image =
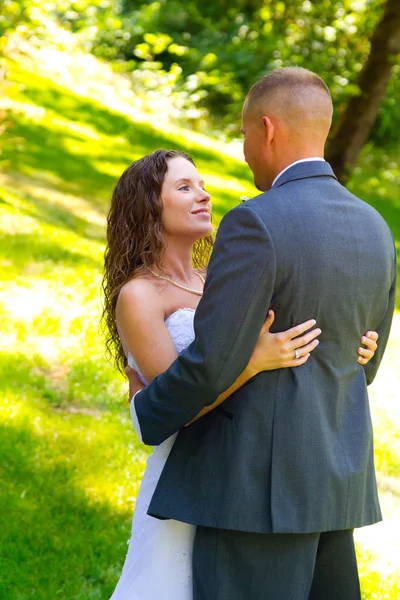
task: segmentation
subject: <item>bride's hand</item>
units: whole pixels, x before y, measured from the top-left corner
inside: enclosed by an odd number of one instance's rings
[[[361,343],[367,348],[363,348],[361,345],[358,349],[359,358],[358,359],[358,363],[362,365],[366,365],[373,357],[377,348],[377,341],[379,336],[377,332],[373,331],[369,331],[360,339]]]
[[[249,363],[249,369],[256,373],[267,370],[299,366],[305,363],[319,343],[317,339],[321,332],[319,328],[308,331],[315,326],[316,320],[310,320],[283,332],[275,333],[271,333],[270,329],[275,319],[274,311],[270,310],[263,326],[256,345]],[[297,359],[295,351],[297,349]]]

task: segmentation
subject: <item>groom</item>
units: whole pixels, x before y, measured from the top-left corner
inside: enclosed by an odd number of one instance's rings
[[[298,67],[275,70],[252,86],[243,107],[244,154],[261,194],[230,211],[222,220],[210,262],[205,290],[195,315],[195,340],[168,369],[135,397],[130,409],[136,412],[144,442],[155,446],[180,430],[149,507],[149,514],[162,519],[171,518],[198,525],[193,556],[194,600],[357,600],[360,594],[352,530],[381,520],[374,469],[372,431],[366,385],[373,381],[386,346],[394,308],[396,263],[394,243],[389,229],[379,214],[340,185],[328,163],[323,160],[325,142],[331,125],[332,103],[328,88],[316,74]],[[275,331],[284,330],[313,317],[321,329],[320,344],[304,366],[259,373],[218,408],[185,428],[203,407],[210,404],[235,381],[248,362],[269,308],[276,312]],[[360,332],[376,329],[380,335],[379,350],[364,369],[356,360]]]

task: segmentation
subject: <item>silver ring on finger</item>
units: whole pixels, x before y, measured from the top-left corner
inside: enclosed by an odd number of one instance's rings
[[[300,357],[298,349],[296,349],[294,350],[295,358],[297,361]]]

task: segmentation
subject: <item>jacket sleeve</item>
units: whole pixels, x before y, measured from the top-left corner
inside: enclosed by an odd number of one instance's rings
[[[377,351],[376,351],[374,356],[364,367],[367,383],[368,386],[374,381],[385,351],[389,337],[392,321],[396,303],[397,268],[396,251],[396,247],[394,249],[393,281],[389,293],[386,313],[376,330],[379,334]]]
[[[272,241],[265,225],[254,209],[247,205],[240,205],[225,215],[220,225],[209,265],[204,293],[196,311],[194,323],[195,340],[174,362],[169,369],[155,378],[150,385],[136,395],[133,402],[143,442],[150,445],[158,445],[194,418],[204,406],[212,404],[222,392],[230,386],[247,366],[270,305],[275,281],[276,260]]]

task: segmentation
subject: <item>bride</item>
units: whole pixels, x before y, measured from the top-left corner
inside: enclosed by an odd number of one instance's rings
[[[132,164],[122,175],[115,188],[108,217],[107,244],[103,285],[105,300],[103,318],[108,331],[107,348],[114,356],[117,367],[122,373],[128,365],[135,370],[142,383],[146,384],[169,367],[175,359],[194,339],[193,318],[205,281],[207,264],[212,248],[212,233],[210,196],[190,156],[182,152],[158,150]],[[191,559],[195,526],[172,520],[159,520],[147,515],[148,505],[177,433],[155,448],[148,460],[136,504],[129,547],[122,573],[111,600],[192,600],[191,572]],[[284,332],[270,333],[275,313],[269,311],[249,364],[233,385],[220,396],[213,405],[207,406],[197,415],[195,420],[212,410],[223,410],[221,403],[260,371],[282,368],[297,368],[306,362],[318,344],[319,331],[313,319]],[[361,339],[358,362],[365,364],[371,359],[376,349],[377,333],[368,331]],[[140,430],[132,409],[133,423],[140,438]]]

